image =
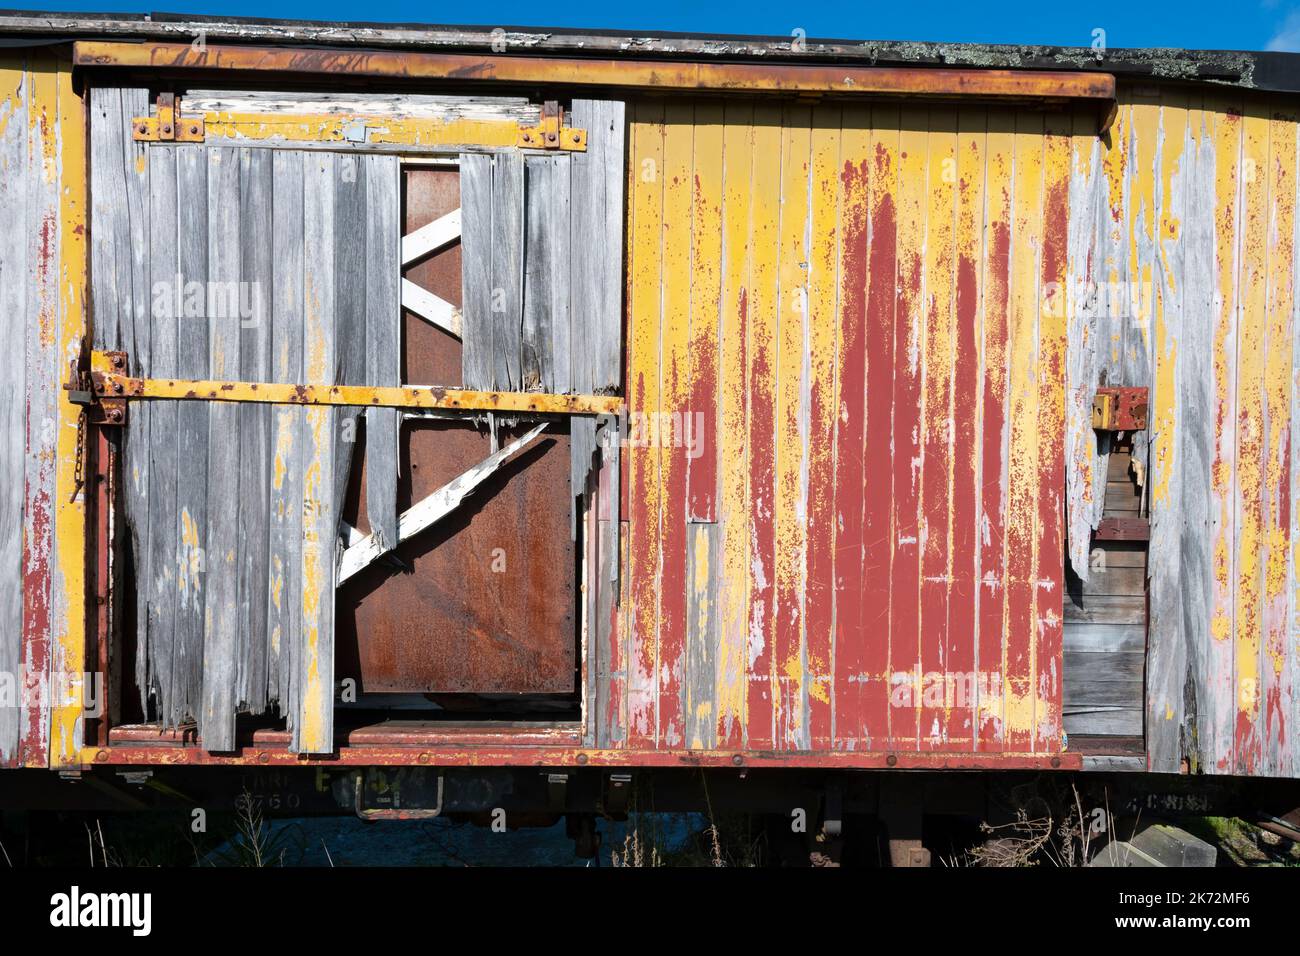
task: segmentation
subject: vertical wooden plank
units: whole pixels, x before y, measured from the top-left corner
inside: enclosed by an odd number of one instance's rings
[[[1223,96],[1211,100],[1213,112],[1213,290],[1213,337],[1210,357],[1212,398],[1206,409],[1212,426],[1209,488],[1211,521],[1209,528],[1212,549],[1209,629],[1211,637],[1205,658],[1206,698],[1198,706],[1202,751],[1210,760],[1209,771],[1232,773],[1237,695],[1234,683],[1236,492],[1236,412],[1239,288],[1237,283],[1240,251],[1242,108],[1240,98]]]
[[[870,544],[864,528],[864,514],[875,506],[888,515],[887,495],[874,487],[864,474],[867,467],[887,468],[887,459],[871,458],[868,433],[873,408],[882,407],[887,419],[892,371],[875,407],[867,379],[869,365],[880,374],[890,353],[871,350],[873,309],[883,304],[886,286],[884,271],[888,269],[888,315],[884,317],[892,352],[893,252],[891,217],[894,199],[892,189],[884,190],[876,217],[879,242],[869,243],[873,175],[878,172],[888,181],[891,172],[877,169],[877,158],[886,156],[871,147],[878,130],[873,130],[871,109],[856,105],[843,109],[842,144],[837,187],[841,234],[838,268],[838,307],[834,318],[840,337],[834,412],[837,422],[834,485],[835,489],[834,700],[835,747],[848,749],[878,730],[882,734],[888,718],[883,705],[879,712],[881,727],[872,726],[868,717],[873,686],[868,661],[873,643],[868,637],[867,609],[873,597],[884,599],[878,610],[888,629],[888,583],[870,595],[866,559]],[[882,667],[873,690],[889,698]],[[874,259],[888,244],[888,263]],[[883,577],[888,578],[888,554],[885,550]],[[869,282],[878,277],[872,288],[876,298],[869,299]],[[887,648],[887,631],[879,645]],[[884,345],[878,335],[873,344]]]
[[[239,471],[238,475],[239,573],[239,701],[256,714],[265,709],[268,696],[267,661],[268,560],[271,452],[270,441],[271,407],[252,405],[239,409]],[[269,306],[274,282],[272,250],[272,153],[268,149],[244,148],[239,151],[240,252],[241,266],[238,294],[239,376],[243,381],[270,382],[272,361]]]
[[[367,186],[364,163],[366,158],[356,154],[339,153],[334,164],[335,242],[328,252],[333,260],[334,304],[333,354],[335,381],[347,384],[364,383],[367,374],[366,301]],[[345,496],[353,463],[361,408],[347,407],[338,410],[335,417],[336,441],[331,456],[334,463],[333,501],[341,502]]]
[[[955,361],[954,278],[954,236],[957,169],[957,118],[955,112],[934,110],[930,112],[927,144],[928,184],[925,239],[920,370],[921,383],[918,527],[920,574],[919,642],[920,680],[913,690],[921,695],[918,746],[922,749],[944,750],[948,746],[947,727],[951,698],[948,662],[948,626],[951,571],[952,500],[953,378]]]
[[[1145,698],[1147,749],[1151,765],[1167,772],[1177,772],[1188,738],[1185,708],[1188,659],[1180,531],[1186,519],[1183,471],[1194,465],[1182,457],[1189,440],[1183,429],[1185,414],[1179,387],[1180,371],[1186,372],[1189,360],[1185,350],[1200,351],[1183,311],[1187,280],[1184,243],[1185,181],[1194,159],[1187,153],[1187,93],[1169,90],[1162,95],[1159,160],[1154,193],[1156,234],[1159,238],[1158,253],[1153,255],[1151,304],[1152,342],[1150,394],[1151,410],[1147,481],[1151,527],[1148,567],[1149,616]]]
[[[365,227],[366,232],[365,313],[366,335],[366,385],[401,385],[401,333],[402,311],[400,301],[400,165],[397,156],[368,155],[364,159],[367,196]],[[397,484],[400,459],[401,410],[393,408],[366,408],[366,494],[367,516],[371,532],[380,534],[384,547],[395,547],[398,540]]]
[[[553,276],[569,276],[569,283],[554,281],[545,283],[547,298],[544,305],[547,313],[545,324],[550,333],[549,340],[538,346],[548,357],[543,370],[543,390],[564,393],[573,390],[572,366],[574,347],[570,297],[574,263],[571,235],[572,223],[571,197],[574,177],[571,157],[550,157],[552,169],[550,188],[543,207],[546,220],[547,238],[543,263]],[[620,310],[616,310],[612,321],[618,322]],[[602,325],[611,322],[610,317],[603,317]],[[608,255],[617,255],[612,249]]]
[[[209,407],[197,402],[180,402],[177,411],[177,534],[176,554],[178,585],[172,681],[163,698],[168,702],[158,716],[169,725],[199,713],[201,697],[209,554],[208,535]],[[193,314],[191,292],[205,300],[209,273],[209,213],[208,160],[206,148],[200,145],[176,146],[178,213],[185,208],[184,228],[177,228],[178,272],[182,306],[177,332],[177,375],[189,378],[207,377],[211,370],[208,324],[202,313]]]
[[[800,478],[807,503],[806,636],[805,690],[807,695],[809,747],[830,750],[833,738],[834,638],[836,602],[835,562],[836,550],[836,425],[838,418],[838,348],[839,344],[838,297],[840,241],[840,148],[842,109],[837,104],[814,107],[811,133],[809,295],[807,318],[807,464]]]
[[[1295,293],[1295,278],[1300,275],[1300,216],[1296,216],[1292,206],[1293,229],[1291,238],[1292,312],[1292,327],[1295,334],[1292,347],[1292,392],[1290,452],[1290,520],[1288,529],[1290,558],[1290,620],[1288,624],[1288,638],[1279,683],[1279,694],[1282,711],[1295,715],[1297,699],[1300,695],[1300,517],[1296,504],[1300,497],[1300,433],[1300,411],[1296,404],[1300,396],[1300,296]],[[1293,733],[1279,741],[1279,757],[1276,771],[1278,776],[1300,777],[1300,748]],[[1300,127],[1292,116],[1292,125],[1282,134],[1293,140],[1287,145],[1300,151]],[[1293,197],[1300,200],[1300,184]],[[1294,173],[1300,179],[1300,167]],[[1293,162],[1300,163],[1300,155]]]
[[[288,713],[295,665],[295,653],[301,642],[301,548],[304,457],[301,444],[305,411],[291,406],[276,406],[272,411],[272,449],[268,557],[267,622],[269,692],[280,702],[281,713]],[[303,170],[305,159],[301,153],[276,150],[273,155],[272,222],[273,271],[271,326],[271,371],[273,382],[292,383],[303,382],[304,274],[304,203]]]
[[[1267,504],[1265,535],[1267,549],[1264,570],[1262,655],[1260,669],[1260,774],[1279,777],[1289,770],[1290,733],[1297,727],[1293,690],[1285,664],[1300,653],[1300,649],[1290,638],[1289,539],[1291,528],[1291,437],[1293,401],[1292,362],[1295,334],[1293,323],[1297,176],[1296,113],[1274,105],[1269,110],[1269,160],[1266,168],[1269,216],[1268,235],[1265,395],[1266,429],[1265,497]]]
[[[552,276],[560,277],[564,274],[555,271],[553,238],[557,231],[550,214],[560,180],[568,181],[568,169],[557,169],[553,156],[527,156],[525,160],[524,270],[521,339],[521,380],[523,390],[555,391],[552,315]]]
[[[655,747],[658,728],[656,680],[660,540],[659,513],[660,476],[658,439],[659,367],[664,190],[666,178],[664,132],[664,107],[662,101],[640,101],[635,107],[630,157],[634,171],[631,235],[632,267],[627,351],[629,431],[627,461],[629,490],[628,567],[630,598],[628,642],[628,746]]]
[[[30,88],[24,55],[11,53],[0,59],[0,206],[18,227],[0,231],[0,334],[7,343],[25,343],[27,337],[28,257],[28,182],[34,173],[28,166],[28,100]],[[0,490],[0,674],[18,675],[24,674],[24,512],[27,493],[23,482],[7,481]],[[27,415],[26,346],[5,348],[0,354],[0,474],[13,475],[23,473]],[[20,727],[27,721],[17,700],[0,707],[0,768],[20,766]]]
[[[519,151],[494,155],[492,185],[492,321],[493,387],[502,390],[519,390],[523,382],[521,365],[524,280],[524,192],[525,186],[523,156]]]
[[[755,159],[754,106],[748,101],[728,101],[724,106],[722,171],[721,326],[719,349],[719,494],[718,515],[721,526],[721,552],[718,564],[719,639],[717,684],[715,693],[718,746],[734,748],[743,744],[748,684],[747,612],[750,581],[748,517],[748,410],[744,377],[748,362],[748,297],[749,223],[752,168]]]
[[[23,613],[21,682],[27,698],[21,702],[20,757],[23,766],[46,767],[50,749],[47,689],[51,666],[49,634],[51,599],[50,555],[53,543],[49,503],[55,456],[55,387],[61,368],[53,348],[59,316],[60,263],[54,250],[64,226],[60,219],[58,132],[62,117],[59,75],[54,59],[43,54],[29,56],[26,82],[30,87],[27,115],[25,175],[20,177],[27,189],[25,232],[27,272],[17,279],[28,284],[21,332],[15,338],[13,348],[24,355],[25,369],[16,379],[26,385],[19,404],[26,408],[26,427],[19,431],[26,456],[14,473],[23,477],[25,509],[22,532]]]
[[[492,156],[484,154],[461,154],[460,163],[462,226],[462,374],[466,388],[490,388],[492,383],[492,313],[493,297],[491,264],[492,234]]]
[[[53,493],[57,568],[51,605],[51,670],[54,675],[63,675],[50,703],[49,766],[53,768],[78,767],[81,758],[84,688],[82,682],[86,666],[85,493],[76,473],[77,427],[80,411],[65,394],[56,398],[55,459],[58,464]],[[71,62],[60,58],[57,73],[57,119],[62,155],[57,174],[59,283],[58,316],[54,353],[58,367],[63,368],[89,332],[84,296],[88,275],[86,236],[88,221],[86,117],[83,100],[74,87]]]
[[[893,424],[891,548],[890,647],[889,673],[892,683],[891,746],[898,749],[917,749],[920,712],[920,565],[919,528],[922,373],[924,338],[924,257],[927,219],[926,202],[929,179],[927,161],[928,116],[924,111],[904,110],[901,116],[897,283],[893,386]]]
[[[1035,573],[1035,698],[1033,751],[1058,754],[1062,749],[1062,703],[1064,552],[1066,543],[1063,536],[1065,469],[1065,383],[1066,291],[1068,259],[1070,161],[1072,125],[1067,117],[1050,114],[1045,122],[1044,171],[1040,249],[1039,358],[1037,374],[1039,451],[1038,462],[1038,528]]]
[[[810,750],[806,676],[807,515],[806,459],[810,405],[808,307],[809,236],[811,203],[811,108],[789,104],[784,111],[781,141],[780,221],[778,234],[776,307],[773,364],[773,604],[772,691],[776,745],[777,749]]]
[[[985,180],[985,226],[984,281],[982,298],[980,480],[980,571],[977,667],[981,676],[977,720],[978,750],[999,752],[1007,747],[1006,719],[1007,683],[1006,605],[1008,492],[1010,422],[1008,417],[1009,321],[1015,113],[1004,110],[989,112]]]
[[[1019,754],[1031,751],[1036,690],[1035,679],[1036,630],[1033,577],[1038,561],[1038,431],[1039,289],[1040,267],[1038,241],[1042,226],[1043,176],[1043,116],[1021,110],[1016,116],[1009,323],[1008,409],[1010,430],[1007,456],[1006,595],[1006,726],[1008,749]]]
[[[658,747],[679,748],[684,740],[683,713],[686,688],[682,680],[686,655],[688,565],[687,506],[687,450],[683,442],[683,418],[689,415],[688,349],[692,263],[691,207],[693,190],[694,104],[671,100],[664,108],[664,178],[659,387],[657,451],[660,463],[659,519],[659,604],[656,670]]]
[[[301,437],[303,450],[301,569],[301,644],[297,650],[292,708],[294,752],[326,753],[333,752],[334,646],[334,607],[339,501],[334,485],[337,428],[332,408],[305,408]],[[335,253],[342,241],[336,230],[336,183],[343,161],[326,152],[304,157],[304,280],[303,373],[308,384],[327,384],[335,381],[339,358],[336,353],[337,319]]]
[[[755,145],[750,214],[751,257],[748,286],[748,332],[746,382],[749,422],[749,462],[750,586],[748,612],[748,677],[746,743],[750,749],[767,749],[775,747],[775,695],[778,691],[774,601],[776,542],[774,520],[775,488],[775,395],[776,387],[778,287],[778,254],[781,211],[782,111],[779,105],[757,104],[754,117]]]
[[[877,107],[870,112],[870,137],[861,170],[869,180],[864,211],[870,218],[870,235],[865,250],[855,244],[855,270],[844,269],[844,280],[859,284],[858,261],[866,266],[865,336],[850,348],[849,325],[845,327],[845,372],[842,389],[840,459],[850,480],[839,482],[845,508],[861,507],[858,546],[853,550],[851,535],[837,549],[837,563],[860,564],[861,595],[850,593],[856,602],[857,658],[852,667],[837,665],[837,679],[852,682],[857,674],[860,714],[858,721],[860,744],[879,750],[890,746],[893,685],[891,627],[894,595],[891,578],[895,541],[892,507],[894,428],[894,380],[896,364],[902,360],[896,350],[899,268],[901,259],[900,228],[902,118],[898,108]],[[848,191],[845,197],[846,250],[852,219]],[[908,194],[908,215],[917,213],[914,194]],[[836,713],[839,725],[846,723],[842,712]],[[858,358],[858,350],[865,349],[865,358]],[[854,429],[855,417],[862,422]]]
[[[232,517],[239,514],[240,408],[232,404],[214,402],[209,410],[206,581],[203,651],[202,705],[198,718],[200,742],[209,752],[234,750],[239,658],[239,525]],[[237,287],[240,275],[240,165],[238,149],[210,147],[205,151],[208,165],[208,289]],[[215,380],[239,380],[240,342],[239,315],[208,314],[209,377]]]
[[[693,522],[687,525],[688,537],[686,578],[688,589],[686,620],[689,633],[685,666],[687,676],[684,682],[684,724],[685,746],[693,750],[712,749],[716,746],[717,724],[714,716],[713,697],[713,678],[717,664],[715,657],[718,649],[717,560],[721,526],[715,523]]]
[[[155,431],[150,444],[150,469],[147,579],[137,575],[137,586],[149,589],[147,693],[162,712],[168,709],[174,683],[177,613],[182,571],[177,559],[178,512],[177,501],[180,402],[158,403],[150,410]],[[183,291],[179,286],[178,198],[177,153],[169,149],[155,149],[148,151],[150,200],[147,207],[150,220],[149,277],[152,296],[152,374],[164,378],[179,378],[178,353]]]
[[[1236,605],[1234,636],[1235,654],[1234,667],[1236,704],[1233,773],[1253,776],[1262,764],[1262,740],[1260,736],[1263,566],[1266,550],[1264,502],[1268,449],[1265,443],[1265,406],[1267,291],[1269,148],[1270,131],[1265,106],[1248,103],[1244,117],[1242,204],[1239,243],[1242,251],[1238,281],[1241,289],[1238,331],[1237,402],[1237,454],[1238,471],[1236,529],[1237,534]]]
[[[718,433],[719,395],[719,369],[723,233],[719,226],[722,214],[724,114],[722,102],[703,102],[696,104],[692,192],[692,249],[688,361],[691,392],[681,430],[687,458],[687,514],[690,521],[712,522],[717,520],[719,449]]]
[[[977,665],[977,630],[980,534],[980,364],[982,321],[981,295],[983,288],[985,181],[987,114],[982,108],[962,108],[958,118],[956,169],[956,198],[954,303],[955,317],[953,405],[950,586],[945,664],[953,680],[953,699],[944,703],[951,708],[946,730],[948,745],[955,750],[976,750],[977,704],[981,675]]]

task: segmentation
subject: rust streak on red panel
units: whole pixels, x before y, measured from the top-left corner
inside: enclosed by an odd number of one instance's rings
[[[979,675],[976,665],[978,556],[979,463],[977,431],[980,383],[980,269],[982,254],[985,114],[970,110],[959,117],[957,171],[958,202],[954,299],[955,319],[955,347],[953,393],[953,447],[951,547],[949,565],[951,578],[945,659],[952,682],[951,700],[945,685],[945,708],[950,708],[947,729],[949,746],[974,749]]]
[[[866,352],[853,400],[862,408],[865,431],[857,434],[861,447],[857,486],[846,493],[862,498],[861,537],[851,558],[860,563],[863,592],[856,622],[861,643],[860,662],[859,746],[869,749],[889,746],[890,735],[891,668],[890,664],[892,531],[893,385],[897,355],[895,351],[897,261],[900,113],[895,109],[875,109],[868,157],[862,173],[870,175],[867,209],[870,233],[866,265],[865,333],[861,346]]]
[[[1011,118],[1005,114],[989,114],[986,181],[987,237],[984,263],[985,281],[983,292],[980,483],[980,517],[977,529],[980,568],[977,661],[978,674],[977,747],[979,751],[999,751],[1007,748],[1004,725],[1005,677],[1004,644],[1006,489],[1007,415],[1007,355],[1010,257]]]

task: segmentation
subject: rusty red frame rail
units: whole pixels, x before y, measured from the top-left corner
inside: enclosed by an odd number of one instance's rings
[[[976,97],[1011,100],[1042,99],[1090,102],[1109,109],[1115,98],[1115,78],[1111,74],[1076,71],[1020,71],[997,69],[912,68],[809,64],[682,62],[635,59],[485,55],[467,53],[316,49],[208,44],[200,51],[187,43],[80,41],[74,45],[74,62],[80,66],[350,75],[369,77],[507,83],[550,83],[566,85],[709,92],[753,92]]]

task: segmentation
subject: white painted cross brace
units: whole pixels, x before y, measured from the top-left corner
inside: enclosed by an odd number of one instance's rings
[[[461,334],[461,313],[452,304],[405,278],[401,279],[401,305],[432,324],[460,338]]]
[[[401,244],[401,265],[406,266],[428,254],[444,247],[459,238],[461,234],[461,210],[458,208],[402,237]]]
[[[544,422],[452,480],[437,491],[417,503],[399,516],[399,541],[405,541],[431,526],[455,510],[470,492],[496,471],[509,458],[534,440],[547,426]],[[367,535],[345,549],[340,559],[336,584],[341,584],[385,553],[376,535]]]
[[[458,208],[402,237],[401,242],[401,265],[406,266],[454,242],[461,234],[461,210]],[[401,285],[401,305],[430,323],[456,336],[461,337],[461,314],[453,305],[403,277]]]

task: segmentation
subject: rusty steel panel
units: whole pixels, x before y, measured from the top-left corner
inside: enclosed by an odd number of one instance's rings
[[[1065,319],[1049,300],[1066,271],[1070,126],[1041,114],[975,107],[946,109],[645,100],[636,104],[630,127],[629,272],[626,609],[620,654],[628,669],[622,706],[631,750],[714,748],[828,753],[926,752],[1000,755],[1060,753]],[[701,536],[700,520],[716,520],[717,536]]]
[[[341,587],[338,597],[339,678],[355,676],[361,692],[488,693],[568,694],[575,690],[576,634],[575,554],[570,534],[569,444],[565,424],[551,424],[536,445],[507,464],[448,519],[395,549],[394,560],[381,560]],[[401,511],[491,454],[490,436],[477,425],[429,420],[405,424],[398,494]],[[407,311],[404,318],[403,381],[417,385],[461,386],[461,341]],[[459,177],[456,168],[410,167],[405,171],[404,235],[460,206]],[[404,276],[458,307],[461,303],[461,252],[457,243],[405,269]],[[364,478],[354,474],[345,518],[364,530]],[[532,426],[500,428],[502,446]]]

